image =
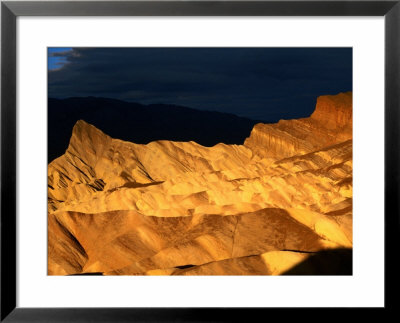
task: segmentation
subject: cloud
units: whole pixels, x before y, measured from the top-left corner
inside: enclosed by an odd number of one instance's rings
[[[74,48],[70,50],[51,53],[52,57],[62,57],[64,64],[56,70],[49,69],[48,96],[59,98],[82,96],[100,96],[144,103],[171,103],[201,109],[235,113],[239,115],[260,119],[300,117],[312,113],[317,96],[352,90],[352,48],[347,48]]]

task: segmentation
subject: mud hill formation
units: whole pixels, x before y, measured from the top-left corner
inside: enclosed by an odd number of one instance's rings
[[[243,145],[218,144],[212,147],[205,147],[193,142],[155,141],[145,145],[114,139],[82,120],[75,123],[67,151],[48,165],[48,274],[55,275],[98,273],[108,275],[280,275],[322,249],[352,248],[352,93],[342,93],[335,96],[322,96],[318,98],[315,111],[309,118],[281,121],[275,124],[257,124]]]

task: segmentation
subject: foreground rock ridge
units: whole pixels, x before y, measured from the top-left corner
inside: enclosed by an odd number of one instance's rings
[[[205,147],[193,142],[157,141],[142,145],[111,138],[100,130],[82,120],[77,121],[73,129],[69,145],[64,155],[52,161],[48,166],[48,275],[90,274],[117,275],[280,275],[321,251],[347,248],[352,249],[352,92],[331,96],[322,96],[317,99],[316,109],[309,118],[281,121],[275,124],[257,124],[243,145],[218,144],[212,147]]]

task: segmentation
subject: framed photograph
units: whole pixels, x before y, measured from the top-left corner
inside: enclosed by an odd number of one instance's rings
[[[92,321],[231,321],[272,308],[391,308],[394,304],[390,291],[398,280],[392,260],[397,248],[398,214],[399,31],[400,3],[394,1],[69,1],[3,1],[1,7],[1,88],[1,320],[6,322],[33,321],[75,322]]]

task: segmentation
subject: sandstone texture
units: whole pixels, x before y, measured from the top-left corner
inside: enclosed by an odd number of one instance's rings
[[[48,166],[48,275],[63,275],[96,273],[106,275],[280,275],[320,251],[342,248],[352,248],[352,93],[341,93],[337,95],[319,97],[313,114],[308,119],[282,120],[275,124],[257,124],[242,145],[218,144],[212,147],[205,147],[193,142],[155,141],[145,145],[118,140],[110,137],[81,119],[74,126],[68,148],[64,155],[52,161]]]

